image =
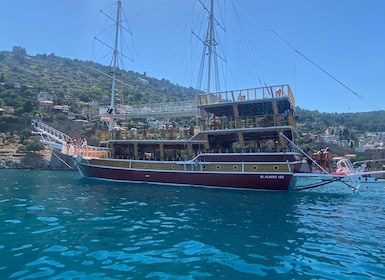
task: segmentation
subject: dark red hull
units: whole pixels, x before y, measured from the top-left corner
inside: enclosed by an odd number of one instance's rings
[[[90,165],[77,162],[76,164],[82,177],[86,178],[111,181],[152,183],[159,184],[182,185],[225,188],[264,190],[288,190],[292,175],[290,172],[254,173],[233,173],[205,172],[171,171],[143,170],[124,168],[114,168],[103,166]]]

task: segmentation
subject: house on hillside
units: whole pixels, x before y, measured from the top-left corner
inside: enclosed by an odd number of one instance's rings
[[[50,100],[42,100],[44,101],[39,101],[39,109],[40,111],[51,112],[52,109],[54,105],[54,102]]]
[[[5,114],[14,114],[14,109],[11,107],[0,107],[0,116],[1,116]]]
[[[1,116],[7,113],[8,112],[4,109],[0,107],[0,116]]]
[[[26,55],[26,49],[20,46],[13,46],[12,51],[13,54],[18,55]]]
[[[52,109],[52,110],[54,114],[61,113],[67,113],[68,115],[69,110],[69,106],[67,105],[54,105]]]
[[[55,99],[55,98],[54,94],[44,91],[40,91],[38,95],[38,99],[39,103],[41,101],[45,101],[49,100],[50,101],[54,101]]]
[[[48,92],[42,91],[40,91],[38,95],[37,99],[39,103],[39,109],[40,111],[51,112],[52,109],[54,105],[54,101],[55,99],[54,94]]]

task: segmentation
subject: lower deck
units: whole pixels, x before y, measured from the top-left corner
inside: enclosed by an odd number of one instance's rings
[[[173,171],[206,172],[229,173],[249,173],[293,172],[297,172],[301,169],[302,162],[299,154],[295,153],[258,153],[240,154],[200,154],[191,160],[183,161],[168,161],[146,160],[108,159],[99,158],[89,159],[87,161],[90,165],[104,166],[114,168],[122,168],[148,170],[157,170],[162,171],[169,170]]]

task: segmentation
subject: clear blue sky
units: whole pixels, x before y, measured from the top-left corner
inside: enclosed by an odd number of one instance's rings
[[[385,108],[385,0],[352,0],[346,1],[324,0],[229,0],[217,8],[226,11],[222,17],[227,29],[226,36],[221,41],[226,51],[227,66],[224,70],[226,81],[222,83],[223,89],[258,87],[261,82],[268,85],[289,84],[294,92],[297,104],[301,108],[323,112],[359,112],[381,110]],[[1,0],[0,19],[0,51],[11,51],[14,45],[24,47],[29,55],[54,53],[58,56],[84,60],[93,60],[92,46],[101,16],[100,11],[114,4],[115,0]],[[133,34],[132,40],[134,47],[131,54],[134,62],[127,68],[141,73],[146,72],[148,76],[160,79],[164,78],[180,85],[196,87],[197,60],[191,53],[191,47],[198,42],[191,32],[193,26],[197,26],[199,4],[197,0],[121,0]]]

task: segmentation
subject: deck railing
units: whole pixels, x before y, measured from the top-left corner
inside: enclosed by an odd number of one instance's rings
[[[226,91],[214,93],[206,93],[197,95],[196,100],[183,101],[177,102],[158,103],[146,104],[118,105],[114,108],[112,108],[105,106],[99,108],[99,116],[102,117],[108,118],[113,115],[114,118],[125,117],[148,117],[163,116],[167,115],[172,116],[195,116],[197,113],[197,105],[201,105],[231,102],[235,102],[247,100],[255,100],[268,98],[285,97],[289,97],[291,102],[295,107],[295,101],[291,90],[288,85],[279,85],[275,86],[270,86]]]
[[[35,129],[35,130],[42,134],[44,137],[43,133],[44,134],[50,138],[54,139],[57,142],[63,144],[68,142],[71,138],[67,135],[54,128],[51,127],[40,121],[36,120],[35,119],[33,124]]]
[[[212,104],[228,102],[233,102],[249,100],[256,100],[260,99],[281,97],[288,96],[293,104],[294,98],[290,88],[288,85],[278,85],[276,86],[268,86],[264,87],[235,90],[226,91],[214,93],[207,93],[198,95],[197,101],[198,105]]]
[[[109,117],[112,115],[117,118],[122,117],[138,117],[161,116],[167,115],[174,116],[196,116],[196,103],[193,99],[189,101],[172,102],[164,103],[138,104],[130,105],[117,105],[116,108],[112,109],[107,106],[101,107],[99,109],[99,116],[104,117]]]
[[[74,156],[81,155],[86,158],[106,158],[110,157],[110,152],[108,148],[99,147],[84,145],[80,145],[66,144],[62,146],[62,148],[61,152],[68,155]]]

